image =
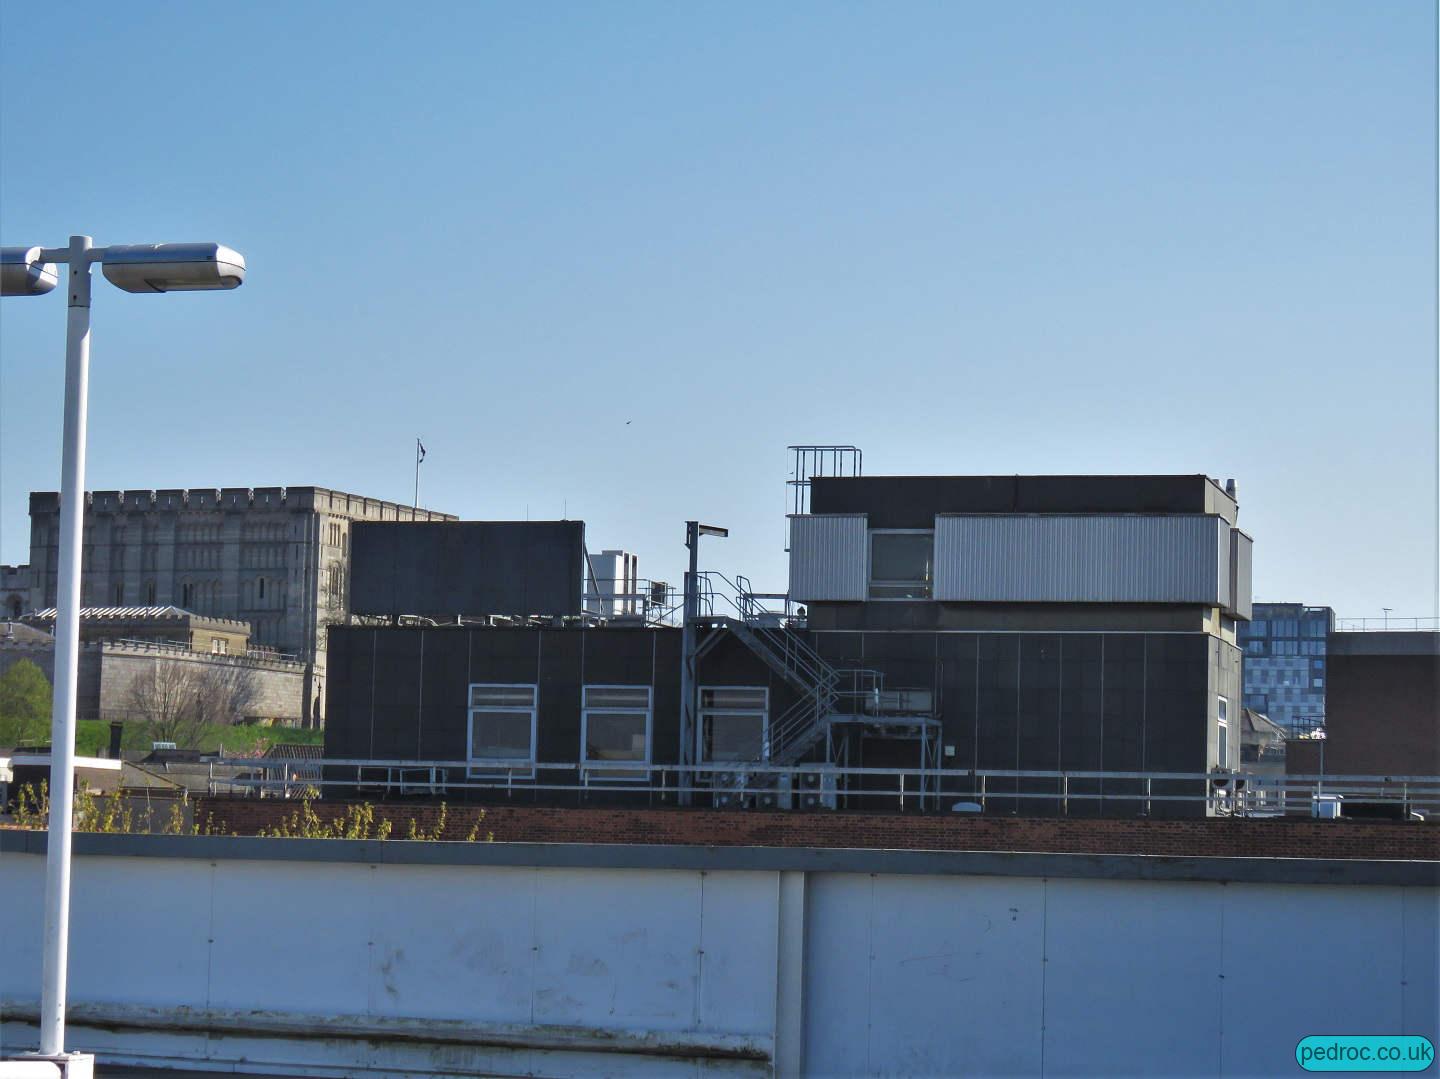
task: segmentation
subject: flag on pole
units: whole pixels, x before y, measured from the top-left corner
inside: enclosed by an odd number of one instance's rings
[[[426,455],[426,450],[421,441],[417,437],[417,463],[422,462]]]

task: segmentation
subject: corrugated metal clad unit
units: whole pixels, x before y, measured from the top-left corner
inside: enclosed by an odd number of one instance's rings
[[[863,601],[866,597],[867,575],[867,516],[863,514],[817,514],[790,516],[790,596],[796,602],[825,601]]]
[[[1253,539],[1237,529],[1232,529],[1230,553],[1231,587],[1231,601],[1226,613],[1241,619],[1248,620],[1252,619],[1252,555]]]
[[[1186,603],[1230,606],[1230,529],[1223,517],[1198,515],[943,515],[936,517],[935,598],[944,601],[977,602],[1085,602]]]

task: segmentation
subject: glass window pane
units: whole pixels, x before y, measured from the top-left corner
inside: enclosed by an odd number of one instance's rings
[[[604,687],[586,686],[584,690],[586,708],[611,708],[648,709],[650,705],[650,686]]]
[[[592,761],[644,761],[646,757],[646,738],[647,716],[645,712],[632,713],[589,713],[586,718],[586,759]]]
[[[752,761],[761,759],[763,755],[764,718],[760,715],[742,713],[709,713],[706,718],[706,729],[707,755],[709,760],[718,762],[729,761]]]
[[[522,708],[533,708],[535,703],[535,687],[520,685],[477,685],[471,687],[471,695],[470,702],[472,707]]]
[[[472,758],[488,760],[530,760],[531,753],[532,712],[483,711],[472,713]]]
[[[933,534],[915,534],[874,532],[871,536],[871,579],[877,581],[930,582],[933,554]]]
[[[762,711],[766,708],[767,698],[767,691],[763,688],[735,687],[702,688],[701,695],[701,705],[703,709],[717,708],[735,711],[752,709]]]

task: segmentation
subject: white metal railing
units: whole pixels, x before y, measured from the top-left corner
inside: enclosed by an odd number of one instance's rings
[[[1398,616],[1390,615],[1377,617],[1343,618],[1336,618],[1336,630],[1343,632],[1400,631],[1431,631],[1440,630],[1440,618],[1432,616]]]
[[[215,787],[244,790],[262,796],[293,797],[300,793],[338,788],[382,795],[443,795],[468,791],[515,794],[612,792],[654,797],[708,789],[765,797],[766,792],[795,798],[825,788],[848,807],[863,808],[868,801],[901,799],[935,811],[1014,811],[1020,802],[1052,802],[1061,815],[1092,801],[1149,813],[1157,803],[1200,803],[1217,814],[1250,817],[1311,815],[1326,799],[1391,811],[1399,817],[1440,815],[1440,776],[1284,775],[1238,772],[1057,771],[1053,770],[874,768],[818,764],[782,766],[759,761],[737,761],[687,766],[633,762],[526,762],[518,766],[488,765],[484,777],[468,774],[472,763],[464,760],[375,760],[359,758],[219,758],[211,762]],[[214,769],[240,768],[249,774],[217,775]]]

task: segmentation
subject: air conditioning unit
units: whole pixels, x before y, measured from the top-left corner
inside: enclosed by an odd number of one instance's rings
[[[820,774],[820,790],[819,799],[822,806],[831,810],[838,808],[838,776],[833,772],[826,772]]]

